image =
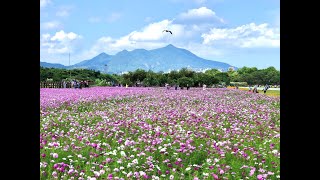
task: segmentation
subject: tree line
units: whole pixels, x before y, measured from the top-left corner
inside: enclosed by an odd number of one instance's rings
[[[231,85],[236,84],[233,82],[241,82],[250,85],[260,84],[261,85],[267,84],[274,85],[280,85],[280,72],[273,67],[272,66],[264,69],[258,69],[255,67],[247,67],[245,66],[236,70],[230,69],[226,72],[222,72],[217,69],[210,69],[203,72],[196,72],[187,68],[183,68],[179,70],[175,70],[165,73],[161,71],[160,72],[146,71],[142,69],[139,69],[122,74],[105,74],[98,71],[87,69],[74,69],[70,70],[64,69],[40,67],[40,81],[70,81],[74,79],[81,81],[84,80],[88,80],[99,86],[109,86],[121,84],[123,85],[134,86],[140,85],[145,86],[163,86],[167,83],[171,85],[177,85],[185,87],[188,85],[189,87],[201,86],[205,84],[209,86],[216,85]]]

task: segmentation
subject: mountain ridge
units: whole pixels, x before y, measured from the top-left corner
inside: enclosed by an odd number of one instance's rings
[[[202,58],[185,49],[176,47],[170,43],[169,45],[159,48],[150,50],[140,49],[135,49],[130,51],[126,50],[120,51],[114,55],[110,55],[103,52],[92,58],[93,59],[84,60],[80,62],[73,65],[67,66],[62,65],[44,62],[39,63],[45,67],[53,66],[61,68],[70,69],[78,68],[87,69],[91,69],[111,74],[115,73],[117,74],[135,70],[139,68],[139,69],[150,70],[157,72],[161,71],[166,72],[173,70],[178,70],[185,67],[190,68],[196,71],[202,71],[214,68],[219,69],[223,71],[227,71],[229,67],[238,68],[226,63]]]

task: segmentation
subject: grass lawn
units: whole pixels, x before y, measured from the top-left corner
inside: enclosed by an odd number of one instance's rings
[[[267,90],[266,93],[266,95],[270,96],[279,97],[280,95],[280,90]],[[238,89],[248,91],[248,88],[245,88],[241,87]],[[260,94],[262,93],[263,95],[263,90],[258,90]],[[235,87],[229,87],[228,88],[232,89]]]

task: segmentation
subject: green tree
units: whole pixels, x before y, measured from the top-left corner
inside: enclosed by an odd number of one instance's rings
[[[193,86],[193,79],[189,77],[182,77],[178,79],[177,82],[179,85],[179,86],[186,87],[188,84],[189,87]]]
[[[139,69],[135,70],[132,74],[132,79],[131,79],[133,83],[138,82],[136,81],[141,81],[146,78],[147,74],[148,73],[144,70],[142,69]]]
[[[231,84],[230,83],[230,78],[227,72],[219,72],[221,73],[217,73],[215,76],[215,78],[217,78],[219,82],[219,83],[223,82],[227,85]]]

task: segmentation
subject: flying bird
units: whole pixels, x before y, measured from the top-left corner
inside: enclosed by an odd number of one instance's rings
[[[168,30],[163,30],[163,32],[168,32],[172,34],[172,31]]]

